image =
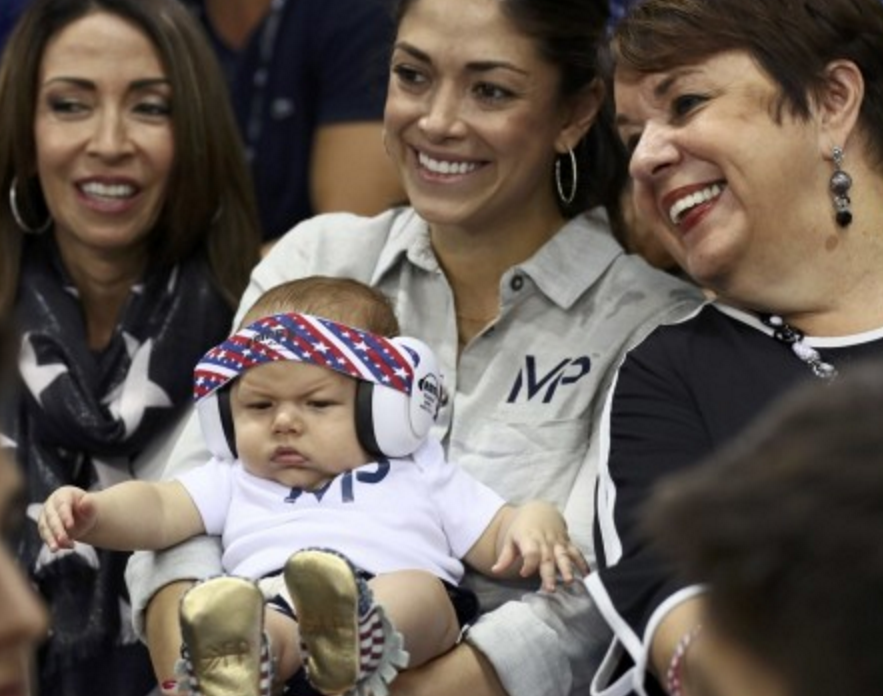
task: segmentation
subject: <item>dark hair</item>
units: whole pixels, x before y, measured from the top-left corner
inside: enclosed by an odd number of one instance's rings
[[[267,315],[286,312],[297,312],[319,316],[386,337],[399,336],[399,326],[390,299],[376,288],[350,278],[319,276],[308,276],[275,286],[261,295],[247,312],[241,324],[247,324]]]
[[[598,46],[603,42],[610,13],[608,2],[604,0],[498,0],[503,14],[523,33],[534,40],[541,55],[559,70],[561,77],[560,87],[562,99],[573,97],[599,79]],[[613,128],[613,117],[610,99],[605,98],[595,122],[586,135],[574,149],[578,170],[578,185],[574,201],[567,206],[555,195],[562,213],[569,219],[597,205],[605,206],[614,228],[621,226],[620,194],[627,178],[627,156]],[[394,11],[396,25],[400,23],[415,0],[395,0]],[[562,163],[562,171],[569,172],[569,164]],[[555,187],[553,176],[548,185]]]
[[[0,312],[11,307],[16,294],[23,235],[13,218],[7,197],[10,187],[17,178],[17,199],[23,218],[37,226],[47,213],[36,176],[36,145],[33,136],[40,66],[47,43],[62,29],[86,15],[98,12],[111,13],[133,24],[150,39],[170,79],[173,102],[172,125],[176,156],[168,184],[169,193],[150,237],[151,262],[172,265],[197,252],[206,253],[216,285],[234,307],[259,256],[260,237],[251,182],[222,73],[200,26],[178,0],[33,0],[13,31],[0,64],[0,264]]]
[[[860,123],[877,166],[883,170],[883,58],[883,3],[877,0],[645,0],[635,6],[616,28],[612,48],[617,68],[640,73],[653,73],[699,62],[722,51],[739,50],[747,52],[781,89],[776,116],[781,117],[783,108],[799,118],[808,118],[811,100],[823,94],[826,82],[825,69],[833,60],[844,59],[855,63],[863,74],[865,93],[860,113]]]
[[[835,696],[879,691],[883,678],[883,510],[883,436],[879,416],[883,409],[883,363],[877,361],[848,371],[830,386],[817,381],[786,394],[761,414],[744,433],[699,468],[667,479],[655,492],[646,511],[645,530],[689,582],[709,582],[708,617],[715,628],[788,682],[788,691],[803,696]]]

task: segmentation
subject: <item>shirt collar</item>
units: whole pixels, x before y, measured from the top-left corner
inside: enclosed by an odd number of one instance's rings
[[[563,309],[568,309],[601,277],[614,261],[625,253],[610,231],[606,215],[601,209],[595,209],[572,219],[547,243],[532,257],[518,266],[517,270],[528,276],[549,299]]]
[[[610,231],[606,215],[599,207],[567,222],[534,256],[507,272],[506,277],[519,272],[529,277],[543,294],[563,309],[571,307],[604,273],[615,260],[625,253]],[[389,272],[406,258],[413,265],[428,272],[437,272],[440,267],[431,246],[427,223],[411,208],[401,208],[391,227],[388,242],[378,260],[371,282],[375,286]]]
[[[406,258],[413,265],[428,272],[438,271],[440,267],[431,247],[428,225],[412,208],[405,207],[399,209],[391,226],[387,243],[380,255],[371,280],[371,284],[377,286],[382,278]]]

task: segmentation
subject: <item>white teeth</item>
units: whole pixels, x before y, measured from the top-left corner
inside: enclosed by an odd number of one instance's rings
[[[712,185],[684,197],[676,201],[671,207],[669,211],[669,216],[672,223],[677,224],[686,212],[692,208],[717,197],[721,194],[723,187],[717,183]]]
[[[475,163],[467,162],[441,161],[433,159],[422,153],[418,154],[419,163],[425,168],[434,173],[445,174],[465,174],[473,171],[479,166]]]
[[[134,186],[121,184],[113,185],[107,185],[96,182],[90,182],[85,184],[81,187],[84,192],[90,195],[107,198],[121,199],[129,197],[134,194]]]

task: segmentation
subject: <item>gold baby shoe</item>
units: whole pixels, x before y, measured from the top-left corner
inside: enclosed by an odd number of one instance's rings
[[[179,615],[183,639],[182,658],[190,692],[193,696],[269,696],[272,682],[271,663],[268,644],[263,631],[264,613],[264,597],[255,582],[242,578],[226,576],[208,579],[197,584],[187,591],[181,599]]]
[[[388,685],[408,662],[409,655],[403,650],[403,639],[388,620],[382,607],[374,603],[371,590],[346,557],[334,551],[323,549],[307,549],[291,555],[284,568],[285,583],[293,601],[299,627],[304,664],[309,682],[323,694],[332,695],[348,692],[381,696],[388,693]]]

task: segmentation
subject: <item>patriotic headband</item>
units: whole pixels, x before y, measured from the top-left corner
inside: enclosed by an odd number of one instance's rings
[[[196,366],[194,377],[194,400],[200,400],[257,365],[281,361],[305,362],[336,371],[348,376],[391,388],[409,395],[412,391],[414,373],[412,365],[420,361],[416,353],[381,336],[320,317],[297,313],[283,313],[262,318],[241,329],[207,352]],[[403,352],[408,351],[408,358]]]

